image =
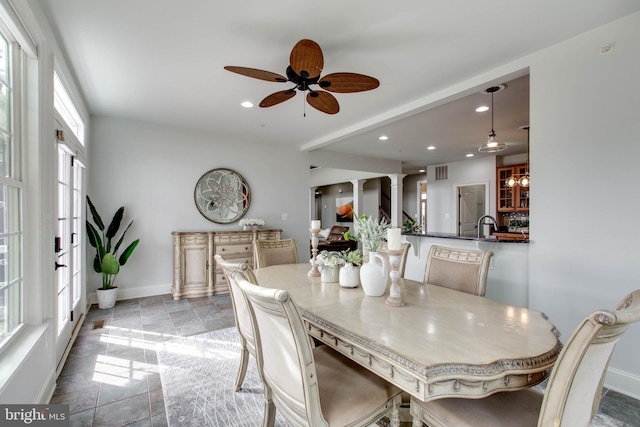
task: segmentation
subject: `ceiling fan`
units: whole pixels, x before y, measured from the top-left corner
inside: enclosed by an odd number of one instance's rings
[[[341,93],[348,93],[372,90],[379,86],[379,81],[372,77],[360,74],[343,72],[329,74],[320,78],[324,63],[322,51],[319,45],[312,40],[304,39],[296,43],[290,54],[290,64],[286,70],[286,77],[272,72],[252,68],[233,66],[224,66],[226,70],[246,76],[263,80],[282,83],[290,82],[296,85],[292,88],[269,95],[260,102],[259,106],[263,108],[274,106],[296,96],[296,89],[302,92],[308,91],[306,98],[309,105],[327,114],[337,114],[340,108],[337,99],[328,92]],[[310,85],[317,85],[323,90],[312,89]]]

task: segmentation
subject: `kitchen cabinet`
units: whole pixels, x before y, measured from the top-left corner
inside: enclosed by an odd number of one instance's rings
[[[530,187],[522,187],[518,186],[510,187],[506,185],[506,181],[510,176],[515,175],[518,177],[524,175],[527,170],[526,164],[505,166],[497,168],[497,212],[519,212],[528,213],[529,209],[529,191]]]
[[[172,232],[174,256],[174,277],[171,292],[174,300],[191,297],[200,297],[229,292],[227,282],[221,268],[217,266],[214,258],[216,253],[233,262],[246,262],[251,266],[255,268],[253,254],[253,240],[277,240],[281,239],[282,230],[276,229],[260,229],[243,231]]]

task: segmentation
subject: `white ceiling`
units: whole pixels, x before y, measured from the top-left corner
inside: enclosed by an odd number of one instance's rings
[[[402,160],[408,173],[423,165],[462,160],[467,152],[478,154],[477,145],[486,140],[491,127],[491,111],[480,114],[473,111],[478,104],[490,105],[491,97],[479,91],[497,83],[506,83],[507,89],[494,95],[494,127],[500,141],[508,142],[510,154],[526,152],[526,132],[518,128],[528,123],[529,81],[526,70],[506,82],[494,81],[449,104],[449,99],[424,106],[419,101],[472,77],[640,9],[639,0],[540,0],[525,2],[509,0],[404,0],[394,2],[377,0],[327,0],[319,2],[246,0],[241,2],[205,0],[40,0],[84,95],[91,114],[125,118],[208,131],[227,139],[254,140],[287,145],[307,150],[317,148]],[[336,94],[341,110],[337,115],[327,115],[303,104],[302,94],[274,107],[245,109],[239,103],[248,100],[257,105],[266,95],[292,87],[289,83],[266,82],[225,71],[224,65],[252,67],[285,75],[292,46],[305,37],[319,43],[324,53],[324,75],[334,72],[356,72],[379,78],[381,87],[365,93]],[[382,132],[390,137],[384,144],[377,139]],[[426,152],[427,145],[435,145],[438,149]],[[397,120],[399,110],[407,117]]]

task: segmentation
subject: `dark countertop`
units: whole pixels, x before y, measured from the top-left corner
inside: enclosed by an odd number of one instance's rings
[[[486,242],[509,243],[529,243],[529,239],[509,240],[499,240],[495,237],[485,238],[481,238],[460,236],[456,234],[450,233],[439,233],[435,232],[419,233],[404,233],[403,231],[402,235],[407,236],[423,237],[440,238],[459,240]],[[516,235],[521,235],[521,233],[512,233]]]

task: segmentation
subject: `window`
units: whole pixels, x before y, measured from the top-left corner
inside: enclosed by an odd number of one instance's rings
[[[20,49],[0,31],[0,348],[23,324],[23,230],[22,209],[23,187],[21,172],[21,142],[15,130],[19,128],[16,124],[20,119],[19,97],[14,84],[20,76]]]
[[[78,140],[83,147],[84,145],[84,122],[61,81],[57,72],[54,72],[54,107],[63,120]]]

